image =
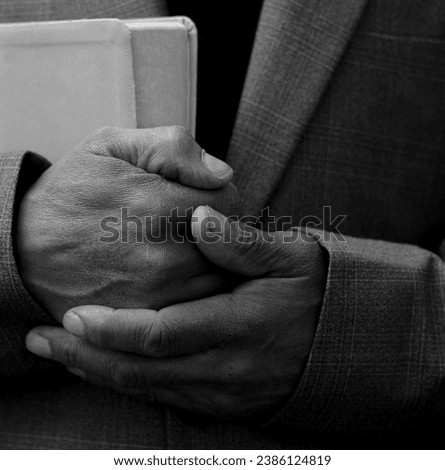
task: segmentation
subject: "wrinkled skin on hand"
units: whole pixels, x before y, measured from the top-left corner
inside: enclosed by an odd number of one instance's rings
[[[303,374],[311,349],[323,300],[329,259],[315,236],[300,228],[285,232],[264,232],[227,218],[209,207],[199,207],[192,222],[192,232],[196,238],[198,247],[207,258],[220,267],[243,276],[245,280],[231,291],[198,300],[168,306],[158,311],[143,309],[114,309],[101,305],[77,306],[65,314],[62,327],[44,326],[33,329],[27,336],[27,348],[36,355],[62,363],[72,373],[93,384],[107,387],[122,393],[141,394],[150,401],[213,417],[266,420],[280,410],[294,392]]]
[[[132,130],[104,129],[85,141],[71,153],[48,169],[26,193],[19,210],[16,241],[20,274],[27,289],[44,309],[59,321],[67,309],[81,304],[105,304],[117,308],[160,308],[172,303],[199,298],[220,291],[225,281],[191,242],[178,243],[178,235],[184,235],[193,210],[200,205],[209,204],[232,215],[240,210],[240,199],[234,186],[229,182],[232,172],[216,176],[204,164],[203,151],[183,129],[174,127],[145,130]],[[189,210],[187,220],[171,219],[171,228],[161,225],[159,216],[168,216],[175,207],[182,216]],[[126,211],[129,218],[126,231],[122,219],[122,210]],[[165,243],[152,243],[161,236],[167,237]],[[120,233],[117,240],[111,241],[118,229]],[[143,221],[150,217],[145,227]],[[142,222],[134,222],[136,216]]]

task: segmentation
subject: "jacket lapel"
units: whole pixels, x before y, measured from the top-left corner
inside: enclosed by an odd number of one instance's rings
[[[283,0],[265,0],[263,7],[244,89],[230,146],[227,160],[235,170],[235,182],[244,196],[248,210],[257,212],[267,204],[273,191],[283,174],[290,159],[294,153],[302,134],[346,47],[366,4],[367,0]]]

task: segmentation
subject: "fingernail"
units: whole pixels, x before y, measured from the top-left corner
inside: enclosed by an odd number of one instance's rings
[[[212,220],[214,220],[216,219],[222,223],[224,223],[226,219],[226,217],[222,214],[211,207],[207,205],[204,206],[206,213],[206,217]]]
[[[75,368],[67,368],[67,370],[68,372],[81,378],[84,379],[86,378],[86,374],[83,370]]]
[[[216,158],[207,153],[203,152],[203,160],[205,165],[213,174],[219,178],[224,178],[232,174],[233,172],[231,167],[223,161]]]
[[[207,205],[205,206],[207,215],[208,220],[212,222],[207,228],[213,232],[217,232],[221,234],[225,232],[230,229],[230,224],[236,223],[235,221],[225,216],[211,207]]]
[[[27,337],[26,342],[26,346],[29,351],[41,357],[47,358],[51,358],[52,354],[51,347],[49,341],[45,338],[36,334],[32,334]]]
[[[85,326],[83,321],[75,312],[70,311],[65,314],[63,321],[63,325],[66,330],[73,334],[77,336],[83,336],[85,331]]]

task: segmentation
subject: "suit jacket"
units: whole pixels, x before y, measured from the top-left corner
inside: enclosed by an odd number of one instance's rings
[[[27,354],[22,345],[25,333],[44,318],[21,285],[14,258],[13,242],[14,214],[21,194],[46,166],[43,160],[29,153],[4,156],[0,161],[0,371],[4,384],[0,405],[0,448],[276,448],[351,447],[351,436],[396,436],[412,430],[424,435],[433,420],[443,419],[445,403],[445,264],[436,253],[445,235],[445,4],[431,0],[265,0],[249,69],[227,158],[251,212],[268,206],[272,216],[290,215],[297,226],[306,217],[324,219],[330,206],[331,216],[347,215],[340,228],[346,239],[341,241],[323,231],[321,242],[329,254],[329,272],[321,315],[308,364],[293,397],[261,429],[205,420],[146,404],[143,399],[121,396],[82,383],[50,369],[37,384],[32,374],[49,366]],[[5,21],[70,17],[147,15],[147,3],[98,0],[83,3],[35,0],[35,9],[24,3],[0,2],[0,18]],[[373,447],[374,441],[360,441],[360,447]],[[330,220],[317,228],[330,229]],[[266,434],[269,428],[281,433]],[[344,440],[330,441],[334,435]]]

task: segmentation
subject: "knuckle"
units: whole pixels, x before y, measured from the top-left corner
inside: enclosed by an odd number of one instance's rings
[[[120,135],[121,131],[119,128],[112,126],[105,126],[96,130],[95,134],[94,132],[94,137],[98,138],[105,141],[113,140],[114,139]]]
[[[186,128],[182,126],[173,126],[169,128],[169,137],[171,141],[177,143],[181,143],[189,140],[191,136],[190,135]]]
[[[121,134],[121,130],[119,128],[110,126],[106,126],[98,129],[91,135],[82,143],[80,144],[81,146],[82,153],[87,152],[85,153],[96,155],[106,155],[110,154],[112,148],[112,144],[118,139]]]
[[[65,342],[58,345],[55,349],[55,354],[58,360],[65,364],[65,365],[70,366],[80,365],[81,361],[80,346],[75,342]]]
[[[170,329],[165,322],[155,317],[151,323],[140,330],[139,337],[139,345],[144,352],[150,356],[161,357],[168,355],[172,349]]]
[[[119,360],[112,360],[108,366],[109,376],[112,382],[116,385],[123,388],[133,389],[138,388],[141,384],[141,374],[139,373],[139,369],[135,366],[130,366],[129,364],[125,364]]]

